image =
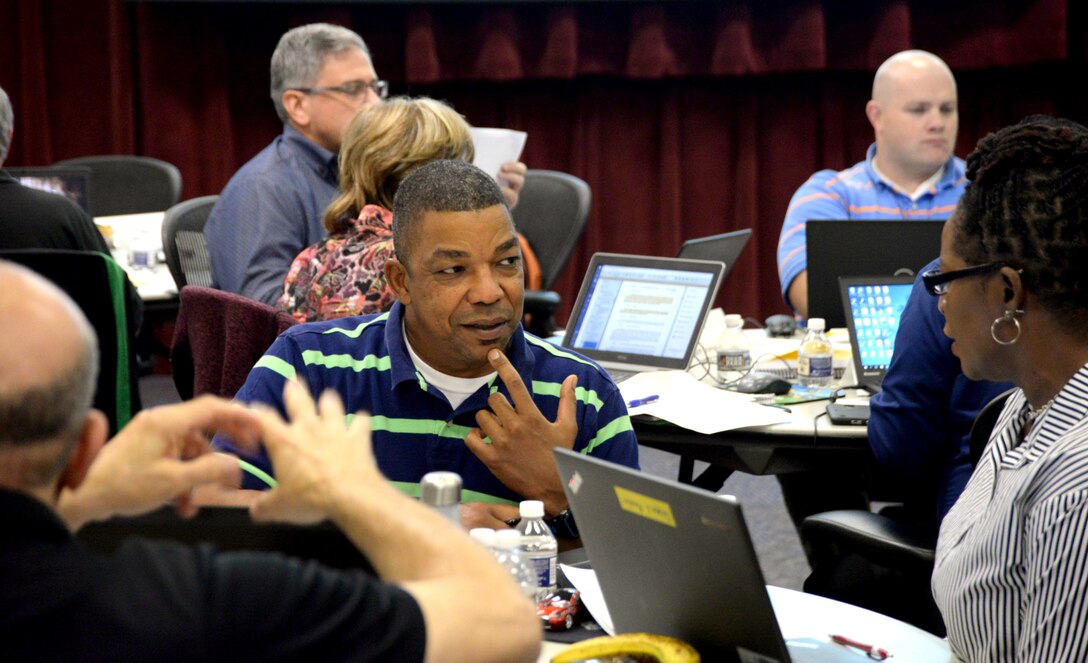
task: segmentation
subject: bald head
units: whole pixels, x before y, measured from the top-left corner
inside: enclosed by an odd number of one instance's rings
[[[71,448],[82,428],[93,399],[98,369],[98,351],[94,331],[78,307],[52,283],[23,267],[0,260],[0,461],[0,485],[33,487],[52,480],[63,467]]]
[[[895,54],[886,60],[878,69],[874,77],[872,95],[873,99],[889,98],[888,96],[905,87],[910,88],[919,75],[932,75],[946,77],[954,92],[956,85],[953,73],[943,60],[930,52],[919,50],[907,50]]]
[[[956,82],[950,69],[939,57],[926,51],[910,50],[895,54],[880,66],[874,78],[872,96],[866,107],[867,116],[874,129],[877,149],[876,164],[878,169],[898,187],[909,193],[938,172],[952,156],[958,130],[958,104]]]

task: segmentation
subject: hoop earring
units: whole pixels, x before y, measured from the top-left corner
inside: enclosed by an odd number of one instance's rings
[[[1017,316],[1022,315],[1025,311],[1017,309],[1006,309],[1002,317],[997,318],[992,322],[990,330],[991,336],[995,343],[1004,346],[1011,346],[1018,342],[1022,331],[1020,323]],[[1005,341],[998,338],[997,331],[1001,324],[1012,322],[1016,331],[1015,335],[1011,340]]]

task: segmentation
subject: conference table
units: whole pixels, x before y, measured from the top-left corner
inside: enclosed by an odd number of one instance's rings
[[[789,405],[791,419],[787,422],[729,430],[711,434],[704,434],[662,421],[640,416],[632,417],[632,422],[639,444],[679,455],[681,459],[679,481],[699,485],[709,482],[711,476],[722,481],[735,470],[756,475],[770,475],[828,468],[840,468],[846,465],[863,463],[869,454],[866,426],[832,424],[824,413],[828,401],[813,401]],[[702,474],[702,481],[693,475],[694,461],[709,462],[713,467]]]
[[[869,610],[823,597],[768,585],[768,593],[784,639],[795,663],[828,663],[872,660],[857,650],[832,643],[830,634],[842,635],[888,651],[890,661],[923,661],[927,663],[951,663],[959,660],[952,653],[946,640],[906,623]],[[562,643],[545,641],[538,663],[545,663],[568,645]]]

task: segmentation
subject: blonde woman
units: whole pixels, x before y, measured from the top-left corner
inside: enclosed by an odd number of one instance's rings
[[[389,309],[396,297],[385,281],[384,264],[393,255],[392,214],[393,198],[401,182],[418,168],[436,160],[451,159],[472,162],[474,148],[467,121],[447,104],[425,97],[411,99],[401,97],[363,110],[353,119],[345,133],[340,154],[340,194],[327,209],[323,223],[330,234],[322,242],[304,249],[295,259],[288,272],[278,306],[303,322],[381,312]],[[529,288],[540,288],[540,266],[524,238],[520,237]]]

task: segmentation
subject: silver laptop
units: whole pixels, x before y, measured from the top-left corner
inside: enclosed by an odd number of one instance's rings
[[[725,263],[725,271],[722,277],[723,281],[733,268],[739,256],[747,244],[752,233],[752,229],[743,229],[735,231],[704,237],[686,240],[679,250],[676,257],[684,259],[691,259],[719,261]]]
[[[725,268],[723,262],[597,253],[592,258],[566,328],[563,345],[598,361],[618,382],[636,372],[687,368],[694,353],[703,324],[720,286]]]
[[[722,496],[563,449],[555,449],[556,462],[591,565],[594,570],[616,632],[653,632],[677,637],[694,645],[705,661],[736,660],[761,663],[788,662],[791,658],[776,618],[742,512],[735,498]]]
[[[839,283],[844,315],[849,331],[852,348],[852,357],[858,382],[873,394],[877,392],[890,363],[901,316],[913,287],[914,276],[872,276],[868,277],[839,277]]]

